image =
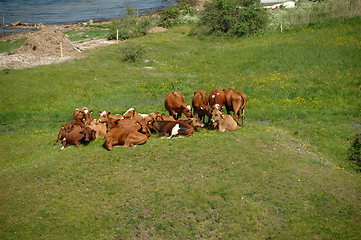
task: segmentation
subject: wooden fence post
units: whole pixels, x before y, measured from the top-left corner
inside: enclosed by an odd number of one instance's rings
[[[281,34],[283,32],[282,25],[282,21],[280,25],[281,29]]]
[[[62,42],[60,42],[60,46],[61,54],[61,58],[63,58],[62,44]]]

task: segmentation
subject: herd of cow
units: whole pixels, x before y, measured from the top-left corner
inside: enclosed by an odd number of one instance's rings
[[[164,106],[169,115],[161,114],[159,112],[148,114],[142,114],[138,113],[132,108],[128,109],[123,115],[114,115],[109,112],[103,111],[99,111],[99,119],[92,119],[93,110],[89,110],[85,107],[74,111],[73,118],[71,122],[61,126],[55,145],[62,139],[61,151],[68,145],[77,145],[85,144],[100,137],[104,137],[105,141],[104,146],[110,151],[115,145],[125,147],[143,144],[150,138],[152,132],[158,133],[158,137],[166,136],[170,138],[183,136],[188,136],[194,133],[198,127],[205,127],[223,132],[236,131],[239,118],[242,120],[242,126],[244,126],[244,116],[247,100],[245,93],[229,88],[225,90],[217,88],[211,91],[208,98],[206,92],[202,90],[195,91],[192,102],[192,109],[189,103],[185,105],[183,95],[179,92],[170,92],[165,99]],[[234,118],[229,114],[232,110],[234,113]],[[224,106],[228,114],[223,113]],[[207,123],[205,116],[209,117]],[[182,113],[186,116],[182,118]]]

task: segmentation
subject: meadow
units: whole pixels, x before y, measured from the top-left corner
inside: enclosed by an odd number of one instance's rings
[[[18,70],[8,69],[0,71],[0,151],[0,238],[6,239],[252,239],[360,239],[361,177],[346,160],[351,135],[361,130],[361,20],[357,17],[336,23],[321,25],[306,25],[302,28],[234,39],[208,37],[201,39],[187,35],[192,27],[186,26],[173,27],[166,33],[158,33],[85,52],[86,57],[65,63]],[[217,87],[243,91],[248,97],[244,126],[231,134],[202,129],[190,137],[177,139],[160,139],[155,136],[145,144],[132,148],[118,148],[108,152],[103,146],[104,140],[98,139],[85,146],[71,147],[59,152],[60,145],[53,145],[61,126],[71,120],[74,109],[84,107],[94,110],[93,117],[103,110],[121,114],[131,107],[141,113],[164,112],[164,99],[169,92],[178,91],[183,93],[186,103],[190,103],[195,90],[203,89],[208,93]],[[122,49],[137,45],[145,50],[145,59],[134,63],[122,61]]]

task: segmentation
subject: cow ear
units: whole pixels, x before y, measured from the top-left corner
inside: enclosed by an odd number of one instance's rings
[[[83,134],[85,133],[82,131],[78,133]]]
[[[93,113],[93,110],[91,110],[90,113]]]
[[[121,119],[117,119],[115,122],[117,125]]]

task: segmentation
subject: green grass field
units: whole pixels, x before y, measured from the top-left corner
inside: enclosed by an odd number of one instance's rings
[[[5,69],[0,72],[0,180],[0,238],[5,239],[279,239],[360,239],[361,177],[346,160],[351,134],[360,131],[361,117],[361,22],[358,17],[337,24],[307,27],[259,36],[233,39],[206,38],[202,40],[187,35],[191,27],[183,26],[169,29],[168,33],[160,33],[85,52],[87,57],[66,63],[19,70]],[[190,137],[177,139],[160,139],[155,136],[144,145],[107,151],[103,146],[104,140],[98,139],[86,146],[69,147],[59,153],[60,145],[53,146],[61,125],[70,121],[74,110],[85,106],[94,110],[93,118],[98,118],[97,112],[105,110],[120,114],[133,106],[139,113],[164,112],[164,99],[169,92],[178,91],[183,93],[186,103],[190,103],[195,90],[203,89],[208,93],[217,87],[224,88],[230,87],[244,92],[248,98],[245,121],[245,126],[232,133],[223,133],[202,129]],[[122,48],[135,45],[142,46],[147,61],[132,63],[122,61]]]

